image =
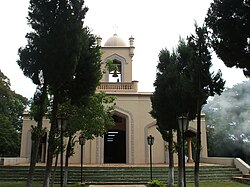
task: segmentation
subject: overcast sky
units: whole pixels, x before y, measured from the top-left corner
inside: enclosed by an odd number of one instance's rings
[[[161,49],[166,48],[170,50],[176,46],[180,37],[185,38],[189,35],[194,33],[194,24],[195,20],[201,27],[206,14],[212,0],[176,0],[172,1],[166,0],[157,0],[153,2],[148,0],[143,1],[127,0],[85,0],[85,5],[90,8],[86,15],[85,21],[85,25],[91,28],[93,34],[100,35],[103,39],[103,43],[116,32],[128,45],[128,38],[132,35],[135,39],[135,54],[133,60],[133,80],[139,80],[139,91],[143,92],[154,91],[153,84],[156,72],[156,66],[158,62],[158,55]],[[0,69],[11,81],[12,89],[18,93],[28,98],[32,97],[35,90],[35,87],[29,79],[24,77],[22,72],[16,62],[18,58],[17,53],[19,47],[25,46],[26,42],[25,35],[30,29],[27,25],[27,15],[29,0],[7,0],[1,2],[0,11],[0,21],[1,25],[0,34]],[[214,70],[221,69],[225,80],[228,82],[225,84],[229,87],[246,79],[241,70],[226,68],[222,62],[213,55]]]

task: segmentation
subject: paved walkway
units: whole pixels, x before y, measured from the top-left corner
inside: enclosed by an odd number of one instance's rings
[[[147,187],[144,185],[91,185],[88,187]]]

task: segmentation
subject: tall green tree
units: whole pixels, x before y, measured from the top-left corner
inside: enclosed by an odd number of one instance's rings
[[[19,94],[18,94],[11,90],[10,86],[10,81],[7,76],[6,76],[0,71],[0,130],[1,128],[0,135],[0,156],[5,157],[15,156],[19,156],[20,150],[21,137],[22,121],[22,116],[25,109],[28,103],[28,100],[24,97]]]
[[[176,67],[175,54],[171,55],[169,51],[166,49],[160,51],[159,58],[159,63],[157,66],[158,72],[156,76],[156,79],[154,83],[155,91],[151,97],[152,109],[151,114],[157,121],[158,128],[161,133],[164,140],[168,142],[169,158],[169,164],[168,185],[173,187],[174,181],[174,174],[173,145],[173,129],[175,129],[176,123],[176,117],[174,112],[172,114],[173,110],[169,110],[171,103],[172,99],[169,99],[171,92],[168,92],[167,88],[171,88],[171,87],[175,81],[177,74],[173,74],[176,72]],[[170,85],[170,81],[172,84]]]
[[[199,27],[195,24],[195,35],[188,36],[188,45],[192,48],[193,52],[193,56],[192,63],[188,65],[188,70],[190,78],[192,82],[190,89],[192,90],[193,94],[192,94],[196,99],[197,109],[196,107],[197,119],[197,131],[196,144],[195,167],[194,176],[195,187],[199,187],[199,165],[200,161],[201,143],[201,112],[202,108],[206,103],[209,96],[213,96],[216,94],[221,94],[224,88],[225,81],[222,79],[222,75],[219,70],[216,74],[209,72],[212,65],[211,56],[209,49],[209,41],[207,29],[206,27]]]
[[[169,165],[169,180],[168,182],[169,186],[173,186],[174,167],[173,152],[173,130],[179,131],[177,117],[183,114],[189,114],[189,118],[192,119],[195,117],[195,113],[194,108],[196,106],[193,98],[189,89],[191,81],[189,80],[187,75],[186,68],[192,58],[192,49],[187,46],[183,40],[180,40],[177,49],[171,53],[171,52],[166,49],[162,50],[159,55],[159,63],[157,67],[158,71],[154,85],[155,87],[155,91],[151,97],[152,107],[151,115],[156,119],[159,130],[162,134],[164,140],[168,142],[169,146],[169,156],[170,160]],[[178,185],[182,186],[182,179],[183,174],[182,167],[182,162],[179,162],[179,181]],[[182,160],[182,149],[179,149],[178,154],[180,160]]]
[[[250,57],[250,36],[249,32],[250,28],[250,0],[214,0],[209,9],[205,21],[207,26],[211,29],[212,33],[211,37],[214,50],[220,59],[224,62],[227,67],[233,67],[242,68],[245,76],[250,77],[250,65],[249,61]]]
[[[48,148],[46,172],[43,186],[49,186],[53,156],[56,144],[54,144],[57,130],[58,131],[56,120],[58,112],[58,106],[66,100],[70,99],[72,103],[76,103],[84,97],[87,99],[89,95],[93,94],[96,86],[101,76],[100,65],[100,55],[99,48],[95,43],[95,36],[90,33],[88,28],[83,28],[83,20],[88,9],[84,5],[84,0],[56,0],[48,1],[30,0],[28,23],[29,23],[33,30],[25,36],[29,42],[25,47],[19,49],[19,58],[18,63],[25,75],[31,78],[33,82],[43,88],[51,94],[52,101],[51,102],[51,125],[49,137],[49,144]],[[45,101],[41,99],[41,103]]]

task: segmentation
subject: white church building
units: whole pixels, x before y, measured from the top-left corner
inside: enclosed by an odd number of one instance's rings
[[[149,146],[147,142],[147,137],[151,134],[154,138],[154,143],[152,147],[153,159],[153,164],[159,164],[168,163],[168,150],[167,142],[164,142],[161,135],[157,129],[156,120],[152,118],[149,113],[151,110],[151,102],[150,98],[153,93],[147,92],[138,92],[138,81],[133,80],[132,73],[133,60],[135,46],[134,45],[134,38],[130,37],[127,43],[115,34],[102,45],[102,40],[99,36],[97,39],[97,44],[101,46],[102,53],[102,68],[104,68],[108,60],[112,60],[118,67],[118,71],[115,72],[117,76],[113,76],[114,72],[110,72],[106,71],[101,80],[101,82],[96,91],[104,91],[107,95],[116,95],[116,103],[113,115],[115,122],[115,126],[108,130],[107,134],[102,137],[98,137],[93,140],[87,140],[84,149],[84,154],[83,159],[84,164],[102,164],[111,163],[134,164],[144,164],[149,163]],[[31,153],[31,125],[35,126],[36,122],[30,119],[28,115],[25,115],[23,122],[21,146],[21,150],[20,157],[29,160]],[[47,134],[42,139],[40,145],[40,162],[46,162],[48,133],[50,128],[49,120],[44,118],[44,125],[47,129]],[[196,134],[196,121],[190,122],[187,139],[188,151],[188,162],[192,162],[192,139]],[[202,147],[201,158],[207,158],[207,142],[205,120],[206,117],[202,116]],[[69,160],[71,164],[79,164],[81,160],[80,155],[80,145],[76,142],[75,153]],[[175,162],[177,162],[177,157],[175,154]]]

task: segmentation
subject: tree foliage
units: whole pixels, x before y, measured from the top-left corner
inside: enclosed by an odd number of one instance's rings
[[[250,81],[238,84],[231,88],[227,88],[220,96],[216,96],[204,106],[203,110],[206,115],[206,120],[208,136],[208,150],[209,156],[216,156],[239,157],[244,160],[250,162],[249,157],[250,153],[248,150],[250,143],[249,111],[250,103],[249,94],[250,96]]]
[[[206,104],[208,97],[217,94],[221,94],[224,88],[225,81],[222,79],[222,75],[220,71],[215,74],[209,70],[212,66],[208,33],[206,27],[199,27],[195,24],[195,35],[190,35],[187,39],[187,45],[184,41],[180,41],[177,50],[172,53],[166,50],[161,51],[159,60],[157,77],[154,84],[156,87],[155,91],[151,99],[152,103],[152,108],[151,115],[158,120],[157,121],[160,131],[173,129],[177,129],[177,117],[184,114],[188,114],[189,119],[193,119],[197,116],[197,130],[195,168],[195,186],[199,187],[199,166],[201,146],[201,110],[204,104]]]
[[[77,64],[80,57],[81,47],[82,39],[81,41],[81,36],[83,21],[88,8],[82,8],[84,1],[77,1],[60,0],[48,1],[30,0],[28,23],[32,28],[34,30],[26,35],[28,43],[26,47],[19,49],[19,53],[20,59],[18,63],[25,75],[31,78],[35,84],[41,84],[41,75],[43,81],[47,81],[51,86],[53,88],[59,88],[64,82],[72,79]]]
[[[224,62],[226,66],[231,67],[235,66],[243,69],[245,75],[249,77],[250,75],[250,36],[249,32],[250,28],[250,0],[214,0],[209,9],[205,20],[207,25],[212,31],[212,41],[213,47],[217,54],[220,59]]]
[[[178,47],[175,52],[174,50],[172,53],[166,49],[162,50],[159,55],[159,63],[157,67],[158,71],[156,77],[154,85],[156,89],[151,98],[152,104],[152,108],[151,115],[158,120],[156,121],[160,127],[165,130],[173,129],[177,129],[177,116],[189,113],[192,120],[195,116],[194,108],[195,109],[196,105],[195,104],[189,88],[191,83],[188,76],[187,67],[192,59],[192,49],[186,45],[184,41],[180,39]],[[191,107],[193,110],[190,110]]]
[[[10,85],[10,81],[0,70],[0,130],[1,128],[0,135],[0,156],[19,156],[20,144],[21,140],[20,137],[22,125],[22,117],[24,110],[28,104],[28,100],[24,97],[18,94],[11,90]]]
[[[196,99],[192,96],[190,88],[192,82],[189,78],[188,73],[188,66],[191,62],[193,53],[191,48],[182,40],[180,40],[177,49],[172,51],[172,53],[166,49],[161,50],[159,56],[159,63],[157,67],[158,71],[156,77],[154,85],[155,87],[155,91],[151,97],[152,107],[151,115],[157,120],[158,130],[161,132],[163,139],[169,143],[169,155],[170,159],[169,168],[169,176],[174,176],[170,173],[174,171],[173,170],[174,163],[173,158],[173,130],[179,130],[178,127],[177,117],[184,114],[189,114],[189,119],[194,119],[196,114]],[[180,174],[179,176],[179,180],[181,183],[182,170],[179,170]],[[173,179],[168,182],[169,186],[173,185]],[[180,159],[182,154],[180,149],[178,154]],[[181,163],[179,163],[179,169],[181,169]]]
[[[222,78],[222,74],[220,70],[216,73],[209,71],[212,66],[212,59],[210,50],[210,46],[208,32],[206,27],[198,27],[198,25],[195,25],[195,34],[188,37],[188,44],[193,50],[193,58],[190,65],[189,64],[188,70],[193,83],[192,82],[192,87],[193,93],[195,97],[200,99],[200,106],[202,106],[206,103],[209,96],[213,96],[216,94],[220,94],[223,92],[224,88],[225,81]]]
[[[214,72],[209,72],[212,65],[211,58],[211,54],[209,50],[210,45],[209,44],[209,39],[207,29],[206,27],[198,27],[198,25],[195,25],[195,34],[188,37],[188,45],[192,48],[193,52],[193,58],[190,65],[189,64],[188,70],[190,77],[191,82],[192,80],[192,85],[190,88],[192,91],[192,95],[196,98],[196,102],[197,108],[196,107],[197,121],[197,127],[196,144],[195,167],[195,172],[194,170],[195,178],[194,176],[195,187],[199,187],[199,168],[201,148],[201,112],[202,108],[207,102],[208,97],[217,94],[221,94],[224,89],[225,82],[222,78],[222,74],[219,70],[215,75]]]
[[[55,147],[57,127],[56,119],[58,115],[58,105],[67,102],[76,105],[80,105],[84,102],[93,94],[98,83],[101,77],[100,62],[100,53],[99,46],[96,45],[96,37],[92,35],[87,27],[83,27],[83,21],[88,8],[84,7],[84,0],[46,0],[42,1],[38,0],[30,0],[28,22],[33,30],[25,36],[28,42],[25,47],[19,49],[19,57],[18,64],[26,76],[32,79],[32,81],[42,89],[42,94],[50,93],[51,99],[51,103],[50,107],[51,111],[51,124],[49,138],[46,173],[44,182],[44,186],[49,186],[49,181],[52,163]],[[47,97],[40,97],[41,111],[44,107],[43,104]],[[42,110],[40,114],[45,113]]]
[[[107,129],[114,125],[114,121],[112,117],[112,114],[115,98],[114,96],[109,96],[102,92],[95,94],[89,98],[87,104],[79,106],[73,105],[67,102],[60,106],[60,113],[67,117],[67,121],[66,136],[70,136],[74,134],[78,131],[87,139],[92,139],[96,137],[101,136],[106,133]]]

